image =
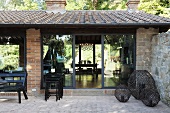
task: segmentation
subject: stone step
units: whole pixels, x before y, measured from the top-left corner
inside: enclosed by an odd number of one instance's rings
[[[108,96],[114,95],[115,89],[64,89],[64,96],[107,96],[110,95]]]
[[[63,91],[63,95],[66,96],[110,96],[114,95],[115,91],[115,89],[64,89]],[[17,96],[19,95],[15,92],[0,92],[0,96]],[[39,94],[35,94],[38,92],[33,92],[32,94],[28,93],[27,95],[29,96],[33,96],[33,95],[35,96],[39,96]],[[44,91],[43,89],[40,95],[44,95]],[[51,91],[53,91],[52,89]],[[23,97],[23,94],[22,95]]]

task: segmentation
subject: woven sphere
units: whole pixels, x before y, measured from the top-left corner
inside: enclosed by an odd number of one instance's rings
[[[116,97],[118,101],[123,102],[127,102],[129,99],[131,95],[131,94],[127,86],[123,85],[121,85],[117,86],[117,89],[115,91],[115,97]]]
[[[142,89],[141,96],[141,100],[146,106],[153,107],[157,105],[158,104],[160,100],[160,96],[157,90],[153,89],[144,89],[143,91]]]
[[[131,92],[131,93],[136,99],[140,99],[140,94],[142,89],[156,89],[155,82],[151,74],[146,70],[135,70],[130,76],[130,78],[128,80],[128,87]]]

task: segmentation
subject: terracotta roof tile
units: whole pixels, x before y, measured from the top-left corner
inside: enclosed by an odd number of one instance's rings
[[[84,11],[66,11],[66,12],[62,14],[58,12],[58,13],[49,12],[45,11],[0,11],[0,24],[57,24],[66,24],[70,25],[71,24],[78,24],[82,25],[83,24],[93,24],[91,25],[104,24],[116,25],[123,24],[142,24],[152,24],[163,23],[169,25],[170,25],[170,18],[166,18],[138,11],[137,12],[121,11],[110,11],[112,10],[106,11],[108,10],[92,11],[86,10]]]

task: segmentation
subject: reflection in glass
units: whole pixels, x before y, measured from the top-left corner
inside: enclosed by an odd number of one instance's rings
[[[72,74],[73,70],[71,66],[72,60],[72,37],[69,35],[44,35],[43,38],[43,76],[46,74],[52,72],[61,73],[65,73],[64,76],[64,86],[67,87],[72,87]],[[43,79],[42,80],[43,85],[44,87]]]
[[[128,81],[129,76],[132,72],[134,69],[134,36],[132,35],[105,35],[104,42],[104,87],[112,87],[116,86],[120,84],[127,84],[127,79]]]

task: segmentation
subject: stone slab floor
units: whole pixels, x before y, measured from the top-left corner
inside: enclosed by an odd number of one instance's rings
[[[133,99],[132,95],[129,101],[125,103],[121,103],[113,96],[64,96],[63,99],[57,101],[56,103],[55,98],[56,97],[50,97],[48,101],[44,101],[44,96],[35,97],[30,95],[28,100],[25,100],[23,96],[22,97],[22,103],[20,104],[19,105],[17,96],[11,97],[0,96],[0,113],[170,113],[170,107],[167,106],[161,102],[159,102],[157,106],[153,107],[149,107],[145,106],[140,100]]]

